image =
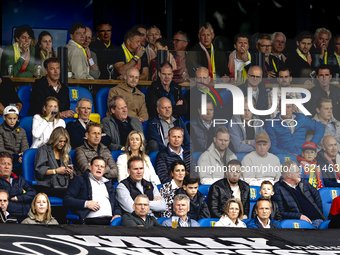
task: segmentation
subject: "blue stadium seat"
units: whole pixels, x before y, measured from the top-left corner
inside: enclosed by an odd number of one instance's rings
[[[220,96],[226,105],[228,105],[230,99],[231,91],[229,90],[224,90],[220,92]]]
[[[113,220],[112,221],[110,224],[110,226],[121,226],[121,217],[118,217]]]
[[[142,123],[143,131],[143,132],[145,140],[146,142],[146,133],[148,122],[149,121],[145,121]]]
[[[182,90],[183,97],[184,95],[185,97],[185,93],[189,90],[185,89],[187,90]]]
[[[142,89],[140,90],[145,96],[145,100],[146,102],[147,89],[146,87],[146,89]]]
[[[152,164],[154,167],[155,169],[155,163],[156,157],[159,151],[155,151],[149,154],[150,160]]]
[[[22,110],[20,111],[19,116],[19,117],[23,117],[28,116],[28,114],[30,103],[30,96],[32,88],[32,85],[26,85],[19,87],[17,90],[18,97],[19,97],[23,104]]]
[[[282,228],[292,228],[309,229],[313,229],[313,225],[308,222],[304,220],[294,219],[286,219],[281,221],[280,226]]]
[[[194,160],[196,165],[197,165],[198,160],[201,155],[203,152],[194,152],[193,155]]]
[[[297,160],[297,156],[292,154],[277,154],[276,156],[279,158],[281,166],[284,162],[289,161],[293,161],[297,163],[298,163]]]
[[[113,182],[113,186],[115,190],[117,186],[119,183],[120,182],[118,182]]]
[[[75,149],[73,149],[69,152],[73,165],[74,163]]]
[[[249,218],[251,218],[252,211],[254,206],[255,205],[257,200],[261,195],[259,194],[260,188],[259,186],[250,186],[250,195],[249,193],[250,199],[250,205],[249,214]]]
[[[235,153],[235,154],[237,158],[237,161],[238,159],[241,163],[245,155],[247,155],[247,153]]]
[[[162,218],[158,218],[157,220],[160,224],[164,223],[162,222],[168,219],[171,219],[166,217],[160,217]]]
[[[113,150],[115,151],[111,151],[111,154],[115,162],[117,162],[118,157],[125,152],[121,150]]]
[[[163,185],[164,184],[158,184],[157,187],[158,190],[160,191],[160,190]]]
[[[32,144],[32,136],[31,132],[32,128],[32,124],[33,116],[28,116],[21,118],[19,121],[20,125],[26,132],[26,134],[29,145],[30,147]]]
[[[198,191],[206,196],[205,198],[205,202],[207,202],[209,191],[211,185],[202,185],[204,184],[200,185],[199,184]]]
[[[94,113],[94,103],[92,95],[90,91],[84,88],[80,87],[69,87],[70,106],[70,110],[72,110],[75,112],[76,105],[78,100],[83,97],[85,97],[91,100],[92,102],[92,113]]]
[[[220,220],[218,219],[220,218],[203,218],[199,220],[198,221],[198,222],[201,228],[202,227],[214,227],[215,223]]]
[[[3,116],[0,116],[0,123],[1,125],[4,121],[4,120]]]
[[[328,188],[323,188],[319,190],[319,194],[320,194],[322,200],[323,210],[323,214],[328,218],[331,205],[333,199],[340,195],[340,188],[336,188],[326,187]]]
[[[107,88],[103,88],[98,91],[96,95],[96,106],[97,112],[100,116],[102,120],[105,116],[106,118],[106,113],[108,108],[107,105],[107,101],[109,90],[112,88],[108,87]]]
[[[325,220],[327,221],[324,221],[320,224],[318,228],[321,229],[328,229],[328,226],[330,222],[330,220]]]
[[[65,121],[65,125],[69,124],[68,123],[76,120],[76,118],[65,118],[64,121]]]
[[[79,221],[79,216],[72,213],[72,212],[68,207],[68,214],[66,215],[67,223],[69,224],[73,224],[74,219],[75,220]]]
[[[242,221],[246,224],[250,221],[252,220],[249,218],[247,219],[243,219]]]

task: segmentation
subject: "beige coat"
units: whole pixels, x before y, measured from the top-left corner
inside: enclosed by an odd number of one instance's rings
[[[83,50],[76,45],[74,41],[70,40],[66,46],[64,46],[68,48],[68,71],[72,73],[72,79],[86,79],[87,73],[89,67],[88,63],[87,58],[84,53]]]
[[[55,218],[51,216],[52,217],[48,220],[44,220],[42,221],[36,218],[30,208],[30,211],[28,213],[28,217],[20,223],[23,224],[33,224],[50,225],[59,225],[59,224]]]

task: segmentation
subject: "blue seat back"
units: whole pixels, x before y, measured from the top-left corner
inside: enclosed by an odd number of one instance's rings
[[[32,124],[33,116],[28,116],[21,118],[19,121],[20,126],[26,131],[27,141],[28,139],[29,146],[31,146],[32,142],[32,134],[31,132],[32,128]]]
[[[92,102],[92,113],[94,113],[94,104],[92,95],[89,90],[86,89],[81,87],[69,87],[70,106],[70,110],[72,110],[75,112],[76,105],[78,100],[81,98],[85,97],[91,100]]]
[[[73,165],[74,163],[75,149],[73,149],[69,152]]]
[[[188,90],[186,89],[184,90],[182,90],[182,93],[184,97],[185,95]]]
[[[328,229],[328,226],[330,222],[330,220],[325,220],[327,221],[324,221],[320,224],[318,228],[321,229]]]
[[[77,120],[76,118],[65,118],[64,121],[65,121],[65,125],[66,125],[70,122]]]
[[[261,197],[260,193],[259,195],[260,189],[260,187],[258,186],[250,186],[250,192],[249,190],[250,194],[249,193],[250,197],[250,202],[256,202],[259,197]]]
[[[162,218],[158,218],[157,221],[161,224],[166,220],[171,218],[164,217],[160,217]]]
[[[220,220],[218,219],[220,218],[201,218],[203,219],[199,219],[198,222],[201,228],[202,227],[214,227],[215,223]]]
[[[231,93],[231,91],[229,90],[224,90],[220,92],[220,96],[226,105],[228,105],[230,99]]]
[[[25,151],[23,155],[22,166],[22,171],[24,179],[30,184],[36,184],[36,182],[34,180],[34,167],[35,155],[37,151],[36,147]]]
[[[277,154],[276,156],[279,158],[281,166],[284,162],[289,161],[293,161],[297,163],[298,163],[297,160],[297,156],[292,154]]]
[[[110,226],[121,226],[121,217],[118,217],[113,220],[112,221],[110,224]]]
[[[4,120],[3,116],[0,116],[0,123],[1,125],[4,121]]]
[[[139,90],[145,95],[145,102],[147,98],[146,99],[147,94],[147,90],[149,89],[145,88],[147,89],[143,89]]]
[[[105,116],[106,118],[106,113],[108,108],[107,105],[107,101],[109,90],[112,88],[108,87],[107,88],[103,88],[98,91],[96,95],[96,111],[100,116],[102,120]]]
[[[120,150],[113,150],[115,151],[111,151],[111,154],[115,162],[117,162],[118,157],[124,153],[124,151]]]
[[[30,96],[32,89],[32,85],[26,85],[19,87],[17,90],[18,97],[19,97],[23,104],[22,110],[20,111],[19,116],[19,117],[23,117],[28,116],[28,114],[30,103]]]
[[[196,165],[197,165],[198,160],[200,156],[201,156],[203,152],[194,152],[193,155],[194,160]]]
[[[160,191],[160,190],[163,185],[164,184],[158,184],[157,187],[158,190]]]
[[[323,214],[328,218],[331,206],[333,199],[340,195],[340,188],[336,188],[326,187],[328,188],[323,188],[319,190],[319,194],[320,194],[322,200],[323,210]]]
[[[308,222],[304,220],[292,219],[284,219],[286,220],[282,220],[280,224],[281,228],[292,228],[309,229],[313,229],[313,225]]]
[[[145,121],[142,123],[143,131],[143,132],[145,140],[146,142],[146,133],[148,122],[149,121]]]
[[[205,198],[205,202],[207,201],[210,187],[212,185],[207,185],[201,184],[203,185],[199,185],[198,190],[198,191],[206,196]]]
[[[247,153],[235,153],[235,154],[237,158],[237,161],[238,159],[241,163],[245,155],[247,155]]]
[[[156,157],[159,151],[155,151],[149,154],[150,160],[154,168],[155,168],[155,163]]]

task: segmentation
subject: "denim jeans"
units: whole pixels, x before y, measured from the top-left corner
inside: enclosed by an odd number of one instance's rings
[[[316,220],[312,220],[312,224],[315,229],[317,229],[319,226],[323,221],[322,219],[314,219]]]

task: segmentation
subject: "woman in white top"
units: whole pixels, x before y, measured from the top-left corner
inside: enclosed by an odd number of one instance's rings
[[[117,158],[118,176],[118,182],[119,182],[127,178],[129,175],[127,172],[127,162],[131,156],[139,156],[143,159],[144,167],[144,173],[143,178],[148,181],[156,184],[157,185],[161,183],[158,176],[155,171],[150,159],[145,152],[145,138],[142,132],[134,130],[129,133],[125,147],[125,154],[121,155]]]
[[[238,199],[234,198],[230,198],[226,203],[224,208],[224,212],[222,216],[219,221],[215,223],[214,227],[228,227],[247,228],[246,224],[242,221],[243,217],[243,209],[242,202]]]
[[[38,114],[34,115],[32,125],[32,144],[31,148],[37,148],[46,143],[47,143],[53,130],[57,127],[61,127],[65,128],[66,126],[64,120],[60,119],[59,106],[59,102],[57,98],[53,97],[47,97],[45,103],[43,107],[43,114]]]

